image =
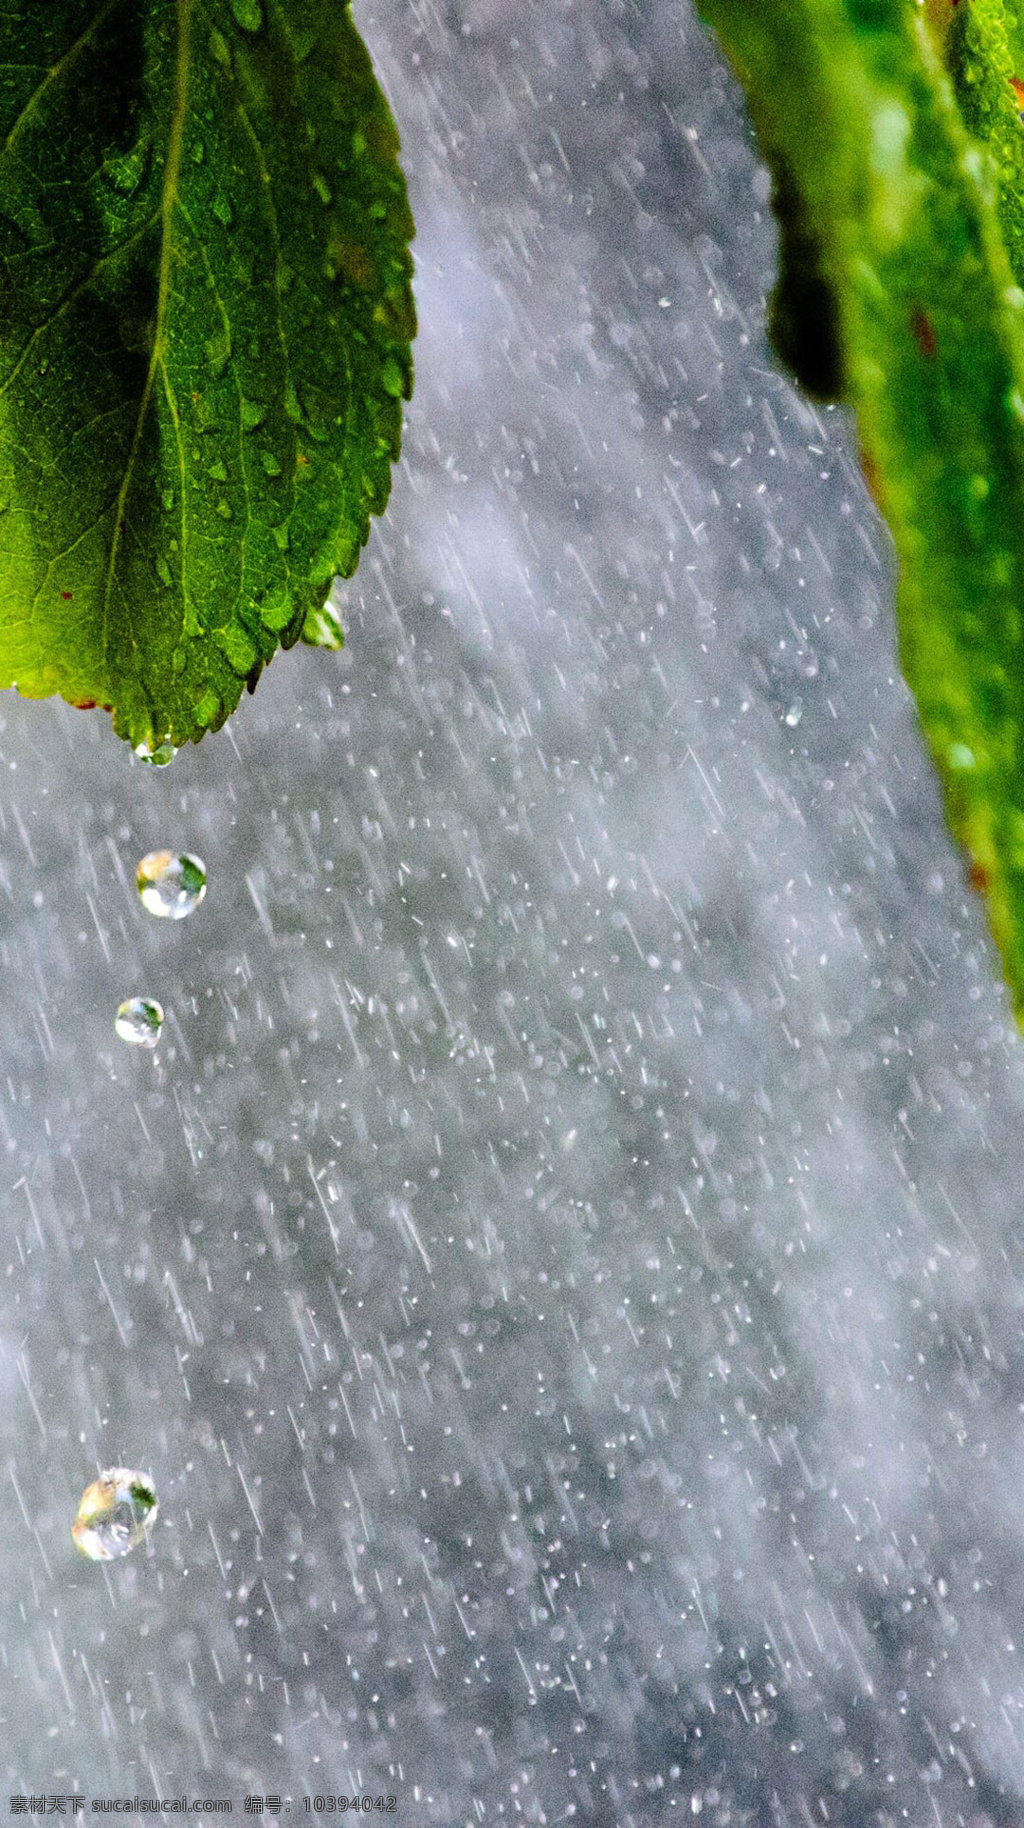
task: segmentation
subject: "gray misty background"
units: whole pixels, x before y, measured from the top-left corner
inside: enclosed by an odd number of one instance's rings
[[[129,757],[101,716],[4,698],[0,728],[0,1188],[0,1513],[3,1523],[0,1751],[5,1793],[171,1796],[278,1795],[395,1794],[401,1828],[501,1823],[990,1828],[1024,1822],[1023,1053],[894,661],[891,547],[863,486],[847,417],[808,409],[776,367],[762,328],[776,249],[765,179],[738,91],[686,0],[365,0],[356,8],[401,126],[418,228],[418,383],[391,504],[341,602],[346,651],[282,657],[227,730],[158,773]],[[119,1461],[153,1472],[162,1504],[151,1548],[105,1570],[78,1557],[68,1532],[84,1484]],[[164,844],[199,851],[210,870],[206,904],[178,927],[149,918],[131,886],[139,855]],[[115,1005],[145,991],[169,1010],[155,1057],[114,1039]]]

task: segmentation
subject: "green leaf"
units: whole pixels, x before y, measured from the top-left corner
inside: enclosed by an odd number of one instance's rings
[[[943,786],[949,823],[968,851],[971,879],[984,893],[1019,1019],[1024,1017],[1024,288],[1024,131],[1011,78],[1022,47],[1000,0],[974,0],[959,19],[942,0],[930,0],[926,12],[909,0],[699,0],[704,14],[719,31],[745,86],[763,152],[774,173],[783,274],[773,304],[772,326],[781,352],[810,390],[854,406],[868,480],[892,531],[898,562],[897,616],[901,658]]]
[[[353,572],[373,514],[384,509],[411,382],[411,221],[394,124],[343,0],[13,0],[0,11],[0,685],[112,707],[115,729],[134,745],[181,744],[219,726],[279,646],[293,643],[337,576]]]

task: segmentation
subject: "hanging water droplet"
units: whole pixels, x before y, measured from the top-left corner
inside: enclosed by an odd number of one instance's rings
[[[251,32],[256,32],[261,29],[263,22],[263,16],[261,0],[231,0],[233,14],[238,25],[245,30]]]
[[[191,914],[205,897],[207,884],[205,867],[201,859],[192,854],[178,854],[168,850],[158,850],[144,856],[138,864],[136,875],[136,885],[144,907],[157,918],[180,920]]]
[[[114,1025],[119,1038],[132,1045],[153,1048],[157,1045],[164,1017],[163,1007],[153,999],[142,997],[133,997],[122,1002],[118,1009]]]
[[[165,737],[151,749],[144,741],[136,746],[134,752],[137,757],[146,762],[159,767],[168,765],[174,758],[177,752],[176,748],[171,742],[169,737]]]
[[[784,721],[788,727],[793,728],[797,727],[801,721],[803,710],[803,706],[801,698],[796,698],[786,712]]]
[[[114,1467],[105,1471],[87,1487],[82,1497],[72,1529],[73,1539],[81,1552],[93,1561],[109,1561],[126,1555],[147,1537],[155,1521],[159,1507],[154,1483],[143,1473],[123,1467]]]

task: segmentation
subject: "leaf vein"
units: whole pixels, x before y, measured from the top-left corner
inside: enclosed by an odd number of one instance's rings
[[[109,651],[109,620],[110,598],[124,523],[124,510],[151,400],[157,368],[162,361],[170,283],[172,220],[177,194],[187,108],[192,0],[178,0],[178,54],[176,76],[177,91],[169,141],[161,210],[163,226],[153,349],[134,434],[118,498],[118,512],[112,535],[110,556],[104,594],[102,641],[104,655]]]
[[[137,230],[116,248],[99,257],[87,275],[73,285],[58,302],[49,316],[33,330],[10,373],[0,385],[0,399],[17,379],[34,343],[58,322],[66,310],[70,308],[81,294],[90,288],[98,274],[152,230],[160,219],[159,210]]]
[[[106,4],[101,7],[85,30],[57,63],[48,69],[46,75],[24,105],[9,131],[0,150],[0,168],[7,161],[20,134],[48,91],[73,65],[93,36],[124,0],[107,0]],[[33,67],[13,65],[0,65],[3,68]]]

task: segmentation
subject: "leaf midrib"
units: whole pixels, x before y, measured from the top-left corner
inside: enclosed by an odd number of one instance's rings
[[[124,508],[132,478],[158,369],[164,367],[164,340],[169,295],[172,246],[171,219],[177,197],[186,119],[193,0],[178,0],[178,45],[175,104],[171,125],[161,204],[161,252],[153,345],[132,443],[116,505],[109,563],[103,598],[102,649],[107,654],[110,600],[124,519]]]

